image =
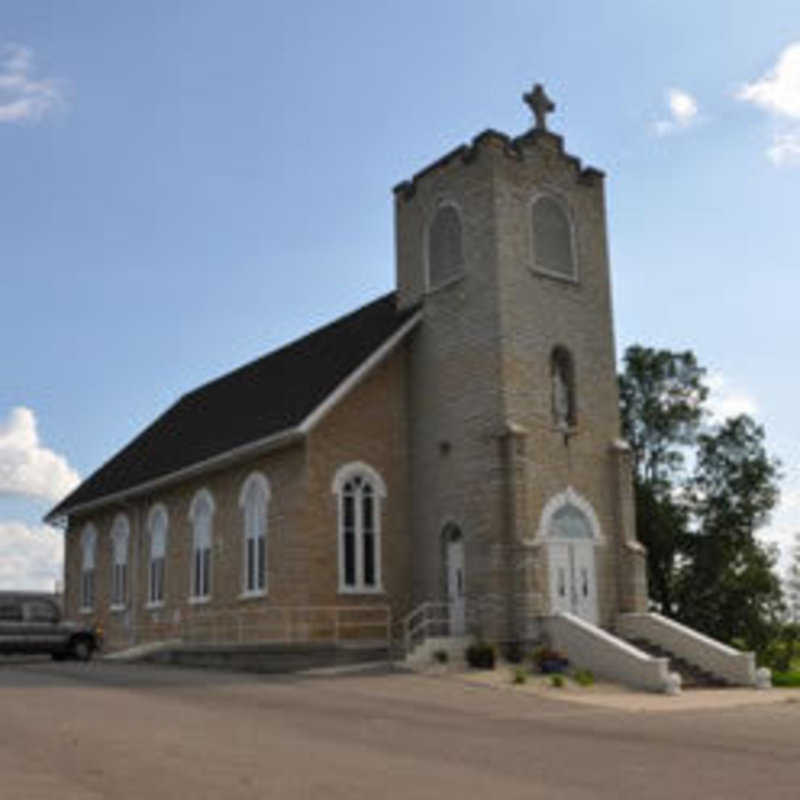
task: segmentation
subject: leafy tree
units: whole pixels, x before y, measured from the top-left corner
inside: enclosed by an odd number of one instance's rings
[[[785,581],[786,590],[787,612],[790,622],[800,625],[800,532],[795,535],[795,539],[790,562]]]
[[[631,446],[634,458],[634,480],[637,534],[647,551],[647,569],[652,601],[665,613],[671,613],[674,604],[673,589],[680,538],[687,532],[688,512],[675,498],[684,466],[684,452],[695,440],[702,418],[702,405],[709,392],[702,381],[705,372],[691,352],[676,353],[634,345],[627,349],[624,358],[625,369],[619,380],[620,404],[623,434]]]
[[[704,402],[709,392],[702,381],[706,371],[698,365],[693,352],[676,353],[634,345],[627,349],[624,358],[625,369],[619,380],[620,402],[623,434],[633,450],[637,483],[665,489],[684,464],[684,448],[693,444],[702,418]]]
[[[677,353],[634,346],[625,353],[624,372],[620,377],[620,403],[623,431],[634,452],[637,535],[647,549],[647,565],[651,600],[662,611],[714,637],[762,651],[781,626],[782,595],[780,582],[774,571],[776,554],[757,539],[755,533],[766,521],[778,498],[778,463],[766,454],[763,429],[745,414],[711,427],[704,404],[709,392],[703,382],[705,372],[691,352]]]

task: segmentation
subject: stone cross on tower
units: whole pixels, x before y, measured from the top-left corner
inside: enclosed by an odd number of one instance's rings
[[[555,105],[546,94],[541,84],[537,83],[533,88],[533,90],[523,95],[523,100],[531,109],[535,118],[535,129],[544,131],[547,130],[546,121],[546,115],[555,110]]]

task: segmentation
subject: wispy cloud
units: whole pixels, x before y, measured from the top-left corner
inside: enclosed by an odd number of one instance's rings
[[[698,120],[699,108],[697,101],[689,92],[676,88],[668,88],[665,94],[665,100],[669,115],[668,118],[657,120],[653,125],[653,130],[657,135],[662,136],[685,130]]]
[[[63,105],[63,86],[61,81],[51,78],[35,78],[33,53],[29,48],[16,44],[7,44],[0,47],[0,123],[36,122],[55,109]]]
[[[79,479],[77,472],[72,469],[64,457],[43,446],[39,440],[35,416],[29,408],[17,407],[11,410],[6,420],[0,422],[0,496],[16,496],[46,499],[50,501],[58,501],[78,485]]]
[[[775,165],[780,166],[800,165],[800,128],[795,130],[787,132],[774,134],[772,144],[768,147],[766,152],[768,157]]]
[[[755,398],[746,391],[734,385],[721,373],[717,372],[709,375],[706,382],[709,389],[709,395],[707,401],[707,406],[713,421],[722,423],[727,419],[743,414],[747,414],[751,416],[756,416],[758,412],[758,404]]]
[[[30,526],[20,522],[12,521],[0,523],[0,589],[6,590],[19,589],[47,591],[53,591],[55,582],[62,578],[63,550],[63,534],[47,525]]]
[[[765,151],[768,158],[777,166],[800,165],[800,127],[792,123],[796,120],[800,120],[800,40],[789,45],[781,52],[775,65],[758,80],[743,85],[736,93],[738,99],[751,103],[773,114],[777,121],[783,124],[780,130],[772,134],[772,143]]]

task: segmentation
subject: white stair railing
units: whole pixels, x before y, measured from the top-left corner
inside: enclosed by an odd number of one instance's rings
[[[402,619],[402,641],[405,655],[409,655],[416,646],[430,636],[450,636],[450,603],[426,601],[415,608]]]

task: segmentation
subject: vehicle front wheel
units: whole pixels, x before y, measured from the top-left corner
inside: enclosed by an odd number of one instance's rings
[[[86,637],[81,637],[74,640],[71,645],[70,652],[72,657],[77,660],[86,662],[91,659],[93,650],[91,643]]]

